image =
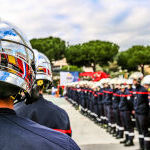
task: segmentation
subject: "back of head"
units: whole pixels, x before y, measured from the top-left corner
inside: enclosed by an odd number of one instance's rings
[[[36,69],[36,77],[37,85],[40,86],[41,86],[43,82],[43,84],[45,88],[46,90],[52,82],[52,73],[51,64],[49,60],[44,54],[39,52],[35,50],[34,51],[35,55]]]
[[[150,85],[150,75],[148,75],[144,77],[141,82],[141,85]]]
[[[45,55],[41,53],[36,50],[32,50],[34,51],[35,59],[36,75],[36,80],[34,85],[33,86],[32,92],[31,94],[31,98],[27,99],[26,100],[26,104],[28,104],[33,103],[33,102],[38,100],[40,95],[41,94],[42,94],[44,89],[48,89],[52,83],[52,74],[51,65],[49,60]]]
[[[35,71],[34,54],[32,50],[29,42],[21,31],[16,27],[9,23],[5,21],[0,20],[0,90],[0,99],[10,98],[8,97],[13,96],[14,96],[21,90],[25,91],[30,94],[33,85],[35,80]]]
[[[129,78],[132,79],[133,79],[133,84],[140,84],[142,79],[143,79],[143,74],[140,72],[135,72],[131,74]]]

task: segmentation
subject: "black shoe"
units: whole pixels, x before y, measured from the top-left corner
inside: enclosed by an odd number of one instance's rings
[[[116,130],[114,128],[112,129],[110,134],[114,135],[116,132]]]
[[[93,121],[95,121],[95,117],[93,115],[90,119]]]
[[[99,121],[96,119],[94,120],[95,124],[99,124]]]
[[[88,113],[86,112],[85,111],[84,116],[88,116]]]
[[[109,133],[111,129],[109,126],[108,126],[106,130],[106,132],[108,132]]]
[[[117,133],[115,133],[114,132],[113,137],[117,137]]]
[[[120,144],[124,144],[128,141],[126,139],[122,141],[120,141]]]
[[[84,113],[81,109],[80,113],[83,115],[84,115]]]
[[[133,146],[134,144],[132,140],[128,140],[125,144],[124,146],[128,147],[129,146]]]
[[[119,133],[117,130],[114,135],[112,136],[114,137],[116,137],[120,134]]]
[[[124,136],[119,135],[115,138],[118,139],[124,138],[122,137]]]
[[[112,134],[113,129],[110,127],[109,134]]]
[[[121,139],[120,135],[119,135],[115,138],[117,139]]]
[[[139,150],[144,150],[144,144],[145,146],[144,142],[144,138],[139,138],[139,142],[140,146]]]
[[[112,127],[109,131],[109,134],[113,133],[112,132]]]

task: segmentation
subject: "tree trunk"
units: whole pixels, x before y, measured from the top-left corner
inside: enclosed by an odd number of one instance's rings
[[[93,68],[93,72],[96,72],[96,64],[94,62],[92,68]]]
[[[143,74],[144,76],[144,65],[141,65],[141,71]]]

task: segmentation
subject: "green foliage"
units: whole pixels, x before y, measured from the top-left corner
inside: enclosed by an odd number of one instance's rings
[[[126,50],[125,52],[121,52],[118,57],[118,61],[117,59],[118,63],[118,65],[122,67],[122,69],[128,69],[128,71],[133,71],[137,70],[137,66],[133,65],[135,64],[129,63],[128,64],[129,57],[130,57],[128,52]]]
[[[33,48],[38,50],[39,51],[43,53],[49,58],[52,63],[53,60],[57,61],[55,60],[59,60],[63,58],[64,58],[65,50],[66,50],[65,41],[61,40],[60,38],[52,37],[47,37],[49,38],[45,38],[33,39],[30,41]]]
[[[116,60],[112,61],[114,62],[109,62],[109,65],[105,66],[103,66],[102,71],[103,71],[108,74],[112,77],[115,77],[120,75],[120,71],[121,67],[119,66],[118,65]]]
[[[118,72],[120,68],[117,63],[117,61],[112,61],[114,62],[109,63],[109,71],[112,72]]]
[[[123,69],[128,69],[128,71],[134,71],[138,69],[138,67],[141,67],[141,70],[144,74],[144,65],[146,65],[150,64],[150,47],[148,46],[144,46],[136,45],[138,46],[134,46],[130,48],[126,51],[120,53],[118,57],[118,66],[119,64],[122,68]]]
[[[68,66],[63,66],[61,70],[64,71],[74,71],[83,72],[83,69],[80,67],[70,65]]]
[[[71,46],[67,48],[66,53],[65,55],[68,63],[72,65],[74,65],[80,67],[84,65],[83,60],[84,55],[83,55],[81,50],[82,46],[83,45],[78,44],[80,45],[77,45]]]
[[[118,52],[119,46],[116,44],[110,42],[95,40],[97,41],[90,41],[86,43],[76,45],[68,47],[67,51],[66,52],[66,58],[68,63],[72,65],[81,66],[88,66],[93,67],[93,70],[96,71],[96,65],[98,64],[102,66],[107,65],[109,61],[112,61],[114,57]]]

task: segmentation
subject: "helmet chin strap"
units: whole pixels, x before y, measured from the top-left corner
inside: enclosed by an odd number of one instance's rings
[[[26,95],[25,93],[26,97],[25,103],[28,105],[28,104],[32,104],[33,102],[38,100],[39,96],[39,89],[37,85],[38,84],[34,84],[32,90],[31,89],[31,94],[30,96],[27,92]]]
[[[34,84],[33,84],[31,92],[29,93],[31,93],[30,95],[27,91],[23,91],[21,89],[20,93],[19,91],[15,98],[16,101],[13,103],[19,103],[17,102],[25,101],[25,104],[28,104],[26,105],[31,104],[35,101],[38,100],[39,96],[39,89],[36,83],[34,81]],[[25,93],[23,94],[21,94],[21,92]]]

